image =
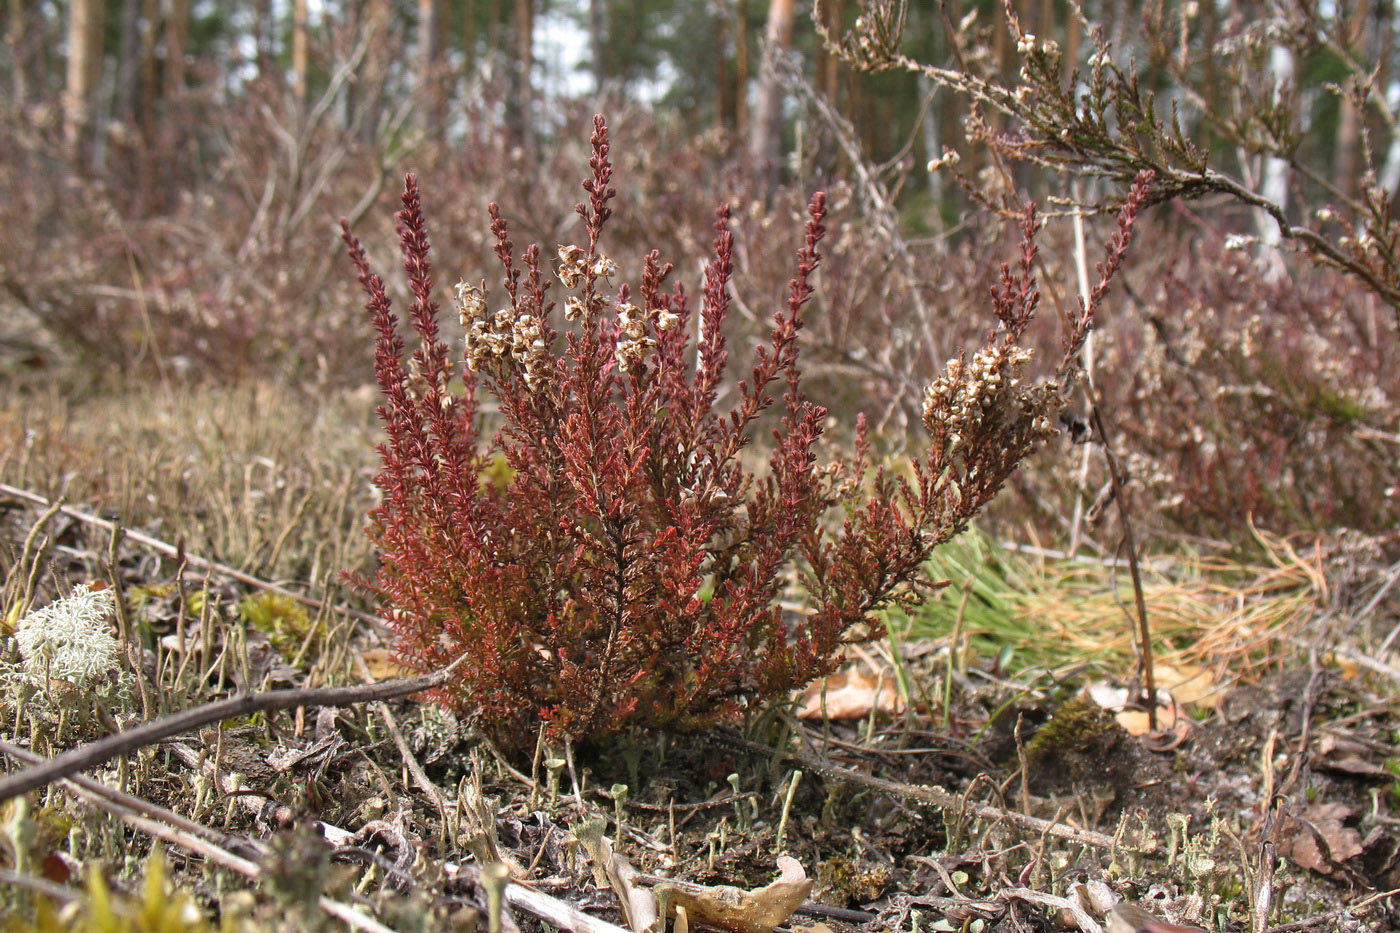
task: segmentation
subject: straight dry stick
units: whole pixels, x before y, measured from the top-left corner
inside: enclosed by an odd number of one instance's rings
[[[189,566],[208,570],[223,576],[294,600],[317,610],[327,608],[324,602],[252,576],[228,565],[195,555],[182,554],[176,546],[138,531],[122,528],[119,532],[126,538],[171,558],[182,558]],[[115,533],[119,530],[118,524],[87,512],[59,503],[52,503],[44,497],[27,490],[0,483],[0,493],[38,505],[49,510],[47,516],[56,511],[84,523]],[[331,606],[333,610],[383,629],[388,624],[375,616],[343,606]]]
[[[737,747],[781,760],[789,759],[799,764],[805,769],[828,779],[856,784],[908,800],[930,804],[944,809],[957,810],[965,808],[980,818],[1011,822],[1029,830],[1101,849],[1113,849],[1114,839],[1102,833],[1082,829],[985,804],[966,805],[959,797],[941,788],[897,783],[833,765],[810,754],[774,748],[721,731],[715,737]]]
[[[446,668],[420,677],[399,679],[373,684],[328,688],[283,689],[239,696],[194,707],[72,749],[44,762],[0,779],[0,802],[171,736],[229,718],[306,706],[341,706],[400,697],[432,689],[445,683],[454,669],[466,659],[464,655]]]
[[[264,875],[263,866],[230,852],[216,842],[211,831],[153,803],[121,792],[79,775],[65,778],[79,796],[137,829],[167,843],[201,855],[212,862],[255,881]],[[323,895],[317,901],[319,907],[326,913],[343,921],[352,928],[370,933],[395,933],[391,929],[352,907]],[[0,751],[23,761],[40,760],[37,755],[0,740]]]

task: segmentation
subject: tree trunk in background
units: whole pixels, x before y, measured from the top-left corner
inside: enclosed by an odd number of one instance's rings
[[[444,95],[442,86],[441,61],[443,22],[441,0],[418,0],[419,20],[417,82],[421,110],[420,118],[429,137],[438,138],[444,133]]]
[[[114,118],[127,127],[135,127],[137,120],[137,111],[141,97],[142,45],[142,10],[143,0],[122,0],[121,4],[115,85]]]
[[[777,63],[778,57],[785,54],[791,46],[794,16],[795,0],[770,0],[765,39],[765,44],[750,142],[750,157],[755,171],[761,172],[767,178],[767,187],[771,190],[778,182],[781,157],[781,114],[783,98]]]
[[[838,56],[830,54],[822,44],[818,52],[819,89],[838,113],[842,112],[840,96],[841,63]],[[845,17],[845,0],[826,0],[822,7],[823,24],[834,40],[839,40],[842,34]]]
[[[382,111],[389,65],[390,44],[389,35],[391,12],[390,0],[366,0],[363,11],[364,16],[360,29],[372,35],[355,89],[357,113],[350,113],[350,121],[359,120],[358,136],[367,145],[372,144],[377,137],[380,117]]]
[[[1273,218],[1260,209],[1255,214],[1259,236],[1258,260],[1264,265],[1270,277],[1275,279],[1284,275],[1285,267],[1281,253],[1282,233]],[[1288,207],[1288,162],[1285,158],[1270,156],[1265,158],[1260,181],[1260,195],[1286,212]],[[1293,88],[1296,75],[1296,58],[1291,48],[1278,43],[1271,49],[1268,69],[1271,84],[1277,89]]]
[[[294,92],[299,106],[305,107],[308,92],[309,64],[308,0],[293,0],[292,61]]]
[[[275,56],[273,50],[273,41],[274,29],[271,5],[271,0],[253,0],[254,27],[254,39],[256,50],[256,65],[259,77],[265,79],[273,75]]]
[[[715,31],[714,62],[715,94],[715,123],[718,128],[734,125],[734,108],[735,90],[729,56],[730,23],[726,4],[721,0],[714,8]]]
[[[942,146],[939,135],[938,107],[931,105],[924,117],[921,129],[922,141],[928,165],[942,156]],[[942,227],[939,211],[942,205],[943,195],[943,172],[936,169],[927,173],[927,178],[930,196],[934,207],[934,221],[937,229]],[[927,75],[920,73],[918,77],[918,88],[921,99],[931,101],[935,100],[939,89]],[[951,95],[944,95],[944,101]]]
[[[188,49],[189,21],[189,0],[170,0],[169,13],[166,25],[166,51],[165,76],[163,92],[167,102],[177,99],[185,87],[185,60]]]
[[[1352,197],[1357,193],[1358,159],[1358,146],[1361,127],[1361,116],[1350,97],[1344,96],[1339,101],[1340,109],[1334,163],[1330,174],[1338,188]],[[1347,31],[1342,40],[1344,46],[1360,50],[1362,56],[1366,54],[1367,35],[1366,28],[1370,13],[1369,2],[1360,0],[1348,21]]]
[[[489,0],[487,11],[487,33],[485,37],[487,49],[487,58],[493,62],[498,58],[501,51],[502,44],[504,14],[501,5],[501,0]],[[468,0],[469,4],[475,0]]]
[[[467,120],[475,118],[472,112],[474,105],[472,89],[478,57],[477,47],[478,31],[477,4],[476,0],[464,0],[453,4],[454,16],[459,17],[460,30],[459,34],[462,59],[460,71],[453,72],[461,75],[466,91],[455,101],[457,110],[465,113]],[[489,27],[487,32],[488,42],[490,32]]]
[[[592,75],[594,83],[594,90],[600,103],[609,77],[606,41],[607,36],[606,23],[606,0],[588,0],[588,28]]]
[[[26,0],[9,0],[8,6],[5,39],[6,46],[10,49],[11,61],[11,82],[10,107],[13,111],[22,109],[28,100],[30,83],[29,74],[32,65],[29,44],[29,32],[26,21],[28,15]]]
[[[748,95],[749,73],[749,34],[748,25],[749,7],[748,0],[738,0],[736,15],[735,56],[735,127],[742,134],[747,128],[749,120]]]
[[[143,28],[140,37],[139,91],[140,101],[138,109],[141,131],[146,140],[152,139],[156,131],[160,85],[156,52],[157,40],[156,31],[160,21],[159,0],[143,0],[142,7]]]
[[[515,0],[513,20],[515,43],[515,58],[510,68],[511,85],[507,102],[507,128],[513,144],[528,153],[532,148],[532,94],[534,9],[532,0]]]
[[[101,75],[104,4],[99,0],[72,0],[68,29],[68,55],[64,103],[65,140],[71,156],[80,164],[90,152],[92,116],[95,92]]]
[[[1066,19],[1064,49],[1064,59],[1062,71],[1062,76],[1066,81],[1075,68],[1079,67],[1080,61],[1083,35],[1081,22],[1075,17],[1071,16]]]
[[[477,36],[476,27],[476,3],[472,0],[464,0],[454,5],[460,20],[461,50],[463,54],[463,70],[465,74],[469,74],[476,57],[475,45]]]

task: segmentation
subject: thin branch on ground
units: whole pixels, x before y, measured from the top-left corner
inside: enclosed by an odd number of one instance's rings
[[[166,738],[226,719],[305,706],[343,706],[396,698],[430,690],[446,683],[453,671],[468,658],[464,654],[450,665],[436,672],[422,676],[347,687],[286,689],[239,696],[198,706],[80,746],[37,765],[0,779],[0,802]]]
[[[127,528],[120,528],[121,536],[172,559],[182,559],[191,567],[203,568],[241,583],[289,598],[318,611],[329,610],[363,621],[381,631],[389,629],[387,621],[346,606],[329,604],[325,601],[284,588],[274,583],[255,577],[226,564],[196,555],[184,554],[174,545],[138,531]],[[56,511],[85,524],[106,530],[110,534],[118,532],[119,524],[88,512],[59,503],[52,503],[44,496],[0,482],[0,493],[40,506],[52,513]]]
[[[1102,833],[1079,829],[999,807],[983,804],[967,804],[958,796],[936,787],[898,783],[837,766],[804,752],[776,749],[721,730],[715,733],[717,738],[740,749],[764,755],[771,758],[792,760],[808,770],[830,780],[856,784],[901,798],[950,810],[966,810],[980,818],[1010,822],[1029,830],[1101,849],[1113,849],[1114,839]]]
[[[138,798],[79,775],[62,778],[74,793],[100,809],[117,817],[130,826],[166,843],[197,854],[220,866],[255,881],[260,880],[264,874],[262,866],[229,851],[209,838],[213,831],[197,826],[194,831],[183,828],[189,821],[175,813],[148,801]],[[343,921],[352,928],[372,933],[395,933],[392,929],[351,906],[321,895],[316,903],[324,912]],[[20,760],[39,761],[38,756],[0,740],[0,751]]]

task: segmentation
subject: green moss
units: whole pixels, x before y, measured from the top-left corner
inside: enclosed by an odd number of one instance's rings
[[[208,933],[211,928],[190,893],[177,889],[169,882],[164,858],[158,849],[149,859],[145,884],[139,897],[114,894],[99,870],[93,869],[89,874],[85,898],[74,905],[76,909],[57,910],[44,899],[38,899],[31,919],[9,916],[0,928],[7,933],[162,933]]]
[[[1078,695],[1064,703],[1036,733],[1028,744],[1026,750],[1028,765],[1032,767],[1045,761],[1059,758],[1066,754],[1091,748],[1101,743],[1106,735],[1116,728],[1117,724],[1112,714],[1093,703],[1091,699]]]
[[[1313,401],[1318,411],[1331,420],[1343,425],[1351,425],[1363,422],[1368,413],[1365,406],[1353,398],[1319,387],[1313,394]]]
[[[241,619],[264,634],[283,657],[289,660],[294,658],[316,627],[316,621],[312,618],[304,605],[283,594],[272,592],[261,592],[247,597],[239,603],[238,610]]]
[[[511,467],[506,457],[502,454],[495,454],[488,465],[481,470],[480,476],[493,484],[498,491],[504,493],[509,487],[516,473],[515,469]]]
[[[878,899],[890,885],[892,874],[890,867],[881,863],[865,862],[842,855],[836,855],[822,862],[818,868],[817,888],[823,900],[840,905],[861,904]]]

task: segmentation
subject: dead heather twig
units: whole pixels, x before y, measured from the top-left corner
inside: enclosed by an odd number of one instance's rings
[[[405,765],[417,783],[433,804],[439,815],[445,836],[448,828],[447,806],[439,789],[426,774],[405,739],[390,709],[382,699],[373,703],[375,710],[383,721]],[[373,679],[362,657],[356,657],[356,664],[361,675],[367,683],[373,683]]]
[[[1143,677],[1150,728],[1155,731],[1158,727],[1157,706],[1158,702],[1150,631],[1135,538],[1126,500],[1126,479],[1108,436],[1104,415],[1090,378],[1085,378],[1084,387],[1089,397],[1091,420],[1102,445],[1113,488],[1113,497],[1119,513],[1123,537],[1134,594],[1136,613],[1140,670]]]
[[[1011,823],[1032,831],[1101,849],[1111,849],[1115,846],[1112,837],[1093,831],[1080,829],[992,805],[966,803],[958,796],[938,787],[900,783],[875,777],[850,769],[843,768],[808,753],[787,749],[776,749],[722,730],[716,730],[716,737],[732,746],[779,760],[787,759],[827,779],[856,784],[897,797],[950,810],[965,810],[980,818]]]
[[[63,778],[75,793],[95,806],[117,817],[130,826],[167,843],[202,856],[211,862],[253,880],[259,880],[265,872],[259,864],[228,851],[221,843],[221,836],[153,803],[126,794],[79,774]],[[392,929],[351,906],[322,895],[316,902],[323,912],[344,922],[352,928],[370,933],[395,933]],[[7,742],[0,741],[0,752],[22,761],[40,762],[40,757]]]
[[[0,493],[49,509],[57,506],[56,511],[76,520],[106,530],[110,535],[119,532],[126,538],[170,558],[183,560],[189,566],[201,568],[245,584],[292,599],[318,611],[329,610],[347,615],[372,626],[378,631],[388,631],[388,622],[373,615],[344,606],[331,604],[255,577],[228,565],[206,558],[185,553],[177,546],[132,529],[120,528],[119,524],[73,507],[51,502],[43,496],[0,482]]]
[[[234,697],[194,707],[78,747],[39,764],[0,779],[0,802],[171,736],[229,718],[308,706],[343,706],[396,698],[426,691],[442,685],[469,656],[464,654],[448,666],[430,674],[369,684],[329,688],[303,688],[276,690]]]

